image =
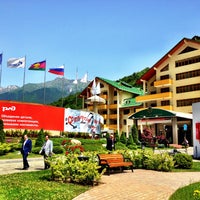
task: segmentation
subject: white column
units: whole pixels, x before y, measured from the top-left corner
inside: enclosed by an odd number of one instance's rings
[[[179,144],[178,143],[178,132],[177,119],[178,118],[174,117],[172,119],[172,129],[173,139],[173,143]]]

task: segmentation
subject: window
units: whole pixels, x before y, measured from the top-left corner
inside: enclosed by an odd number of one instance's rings
[[[161,106],[165,106],[170,105],[170,101],[168,100],[164,100],[166,101],[161,101]]]
[[[169,87],[165,88],[161,88],[161,93],[169,92],[170,91]]]
[[[130,109],[127,109],[123,111],[124,115],[129,114],[130,113]]]
[[[176,89],[176,93],[183,93],[187,92],[196,91],[200,90],[200,84],[191,84],[193,85],[189,85],[178,87]]]
[[[191,106],[193,103],[200,102],[200,98],[195,98],[193,99],[189,99],[181,100],[177,100],[177,107]]]
[[[161,80],[169,79],[169,75],[164,75],[160,77],[160,81]]]
[[[160,70],[162,72],[170,70],[169,69],[169,65],[168,64]]]
[[[195,70],[191,71],[182,73],[176,74],[176,80],[180,80],[189,78],[196,77],[200,76],[200,70]]]
[[[198,57],[194,57],[182,60],[176,61],[175,64],[176,67],[179,67],[191,64],[200,62],[200,56],[196,56]]]

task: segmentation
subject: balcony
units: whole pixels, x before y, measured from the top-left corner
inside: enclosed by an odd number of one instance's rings
[[[109,119],[117,119],[117,114],[110,114],[109,117]]]
[[[97,106],[99,110],[103,110],[107,109],[107,105],[105,104],[101,105],[99,105]]]
[[[104,94],[103,94],[101,95],[100,96],[100,97],[106,100],[108,99],[108,95]]]
[[[116,130],[117,129],[117,125],[115,124],[111,124],[113,125],[108,125],[107,127],[112,130]]]
[[[148,95],[138,96],[136,98],[136,102],[146,102],[150,101],[163,100],[167,100],[171,98],[172,98],[172,92],[164,92],[166,93],[161,93]]]
[[[108,105],[109,107],[109,109],[117,109],[117,104],[112,104]]]
[[[154,87],[165,87],[171,85],[172,85],[173,82],[172,79],[165,79],[163,80],[159,80],[154,82]]]

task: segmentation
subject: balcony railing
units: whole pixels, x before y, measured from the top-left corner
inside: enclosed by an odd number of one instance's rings
[[[110,114],[109,117],[109,119],[117,119],[117,114]]]
[[[117,109],[117,104],[110,104],[109,107],[109,109]]]
[[[136,102],[145,102],[159,100],[166,100],[172,98],[172,92],[164,92],[166,93],[161,93],[148,95],[138,96],[136,98]]]
[[[100,96],[100,97],[106,100],[108,99],[108,95],[104,94],[103,94],[101,95]]]
[[[160,87],[172,85],[173,82],[172,79],[166,79],[162,80],[159,80],[154,82],[154,87]]]

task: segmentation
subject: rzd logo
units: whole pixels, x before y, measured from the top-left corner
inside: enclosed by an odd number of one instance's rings
[[[2,109],[3,113],[5,111],[15,111],[16,109],[16,107],[15,106],[5,107],[3,105]]]

